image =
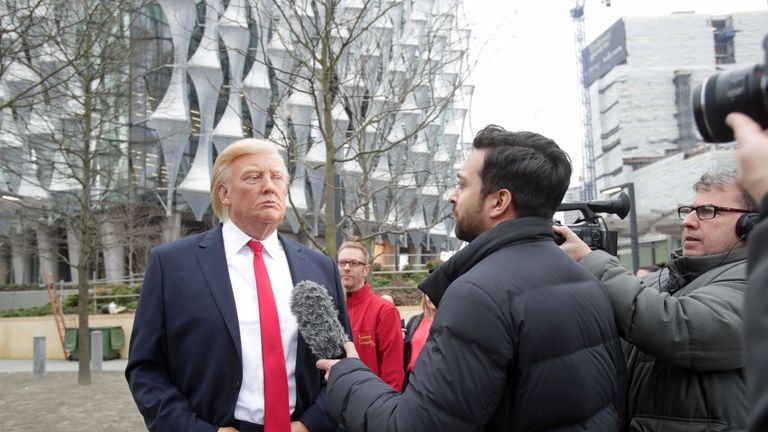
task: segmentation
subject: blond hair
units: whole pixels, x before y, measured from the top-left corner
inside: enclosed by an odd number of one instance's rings
[[[351,248],[360,250],[363,254],[364,260],[367,265],[368,263],[369,255],[367,247],[362,243],[355,241],[345,241],[338,247],[337,254],[341,252],[344,248]]]
[[[247,138],[235,142],[226,147],[218,156],[215,161],[213,166],[211,182],[211,200],[214,213],[220,220],[224,220],[228,219],[228,214],[227,209],[221,201],[218,195],[218,189],[220,185],[228,186],[231,175],[231,165],[234,160],[242,156],[251,155],[277,156],[281,162],[281,167],[285,176],[286,185],[289,183],[288,172],[284,161],[275,144],[265,140],[251,138]]]

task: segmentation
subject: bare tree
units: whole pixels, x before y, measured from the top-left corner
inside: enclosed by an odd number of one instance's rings
[[[459,26],[461,1],[325,1],[287,0],[261,3],[257,10],[262,22],[269,23],[269,36],[265,30],[257,36],[261,44],[257,51],[265,52],[277,83],[270,112],[274,125],[269,137],[285,145],[294,178],[290,195],[295,223],[318,245],[324,236],[326,253],[335,257],[337,229],[365,240],[385,234],[400,234],[410,230],[426,231],[443,220],[448,212],[439,204],[453,178],[451,168],[472,87],[465,85],[470,69],[467,52],[469,32]]]
[[[130,180],[124,167],[127,162],[131,72],[128,53],[131,48],[130,22],[141,15],[144,4],[131,0],[104,0],[95,2],[74,0],[8,1],[3,3],[2,82],[6,88],[1,107],[0,129],[4,138],[2,164],[19,196],[17,215],[22,223],[36,220],[45,226],[57,223],[67,228],[68,254],[57,245],[61,238],[43,241],[48,234],[45,229],[37,230],[37,241],[42,263],[44,256],[66,261],[74,271],[73,277],[78,283],[79,313],[79,385],[90,385],[90,342],[88,312],[89,280],[96,272],[97,256],[105,229],[123,222],[114,219],[112,208],[119,204]]]

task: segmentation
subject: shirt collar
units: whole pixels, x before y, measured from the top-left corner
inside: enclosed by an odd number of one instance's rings
[[[229,219],[223,223],[222,232],[226,255],[229,256],[236,254],[242,250],[252,238],[245,233]],[[274,257],[277,252],[283,249],[276,229],[265,239],[260,241],[263,245],[266,252],[269,256]]]

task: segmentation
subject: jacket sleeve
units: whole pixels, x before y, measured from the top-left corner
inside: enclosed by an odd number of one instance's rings
[[[379,312],[378,321],[376,324],[376,343],[380,374],[382,379],[396,390],[402,389],[404,378],[403,360],[404,342],[401,326],[399,310],[392,306],[383,308]]]
[[[218,427],[202,421],[190,406],[186,398],[170,380],[164,355],[166,351],[165,324],[161,260],[154,249],[150,255],[135,318],[130,341],[129,358],[125,373],[131,392],[148,429],[152,431],[184,430],[191,431],[216,431]]]
[[[303,414],[299,420],[305,425],[310,432],[332,432],[337,430],[337,422],[329,416],[327,405],[327,390],[324,382],[313,403]],[[335,305],[338,311],[338,318],[340,323],[349,336],[351,331],[345,299],[345,295],[336,264],[329,257],[331,272],[333,276],[333,284],[328,286],[329,294],[335,301]],[[318,373],[318,379],[322,381],[322,374]]]
[[[451,288],[442,299],[438,313],[432,325],[428,339],[416,363],[408,385],[402,395],[380,380],[357,359],[344,359],[332,368],[328,384],[329,411],[350,431],[393,432],[420,431],[469,432],[482,430],[492,417],[502,397],[507,378],[506,369],[513,345],[509,337],[502,311],[487,294],[473,285],[464,283]],[[484,317],[481,321],[467,317]]]
[[[602,251],[593,251],[583,258],[581,263],[603,283],[609,295],[620,335],[646,353],[675,366],[701,371],[737,369],[744,366],[742,343],[742,321],[741,314],[746,282],[743,274],[737,271],[725,273],[706,285],[698,288],[687,295],[677,297],[661,291],[657,284],[658,272],[641,279],[636,277],[614,257]]]
[[[745,319],[746,380],[748,387],[748,397],[750,408],[750,430],[757,431],[763,431],[768,430],[768,368],[765,363],[768,358],[768,219],[763,219],[749,237],[750,242],[748,260],[749,271],[748,290],[746,297]]]

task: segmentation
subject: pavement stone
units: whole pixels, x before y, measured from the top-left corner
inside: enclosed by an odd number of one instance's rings
[[[0,427],[4,432],[27,431],[54,432],[87,431],[138,432],[147,430],[133,400],[122,371],[92,372],[92,383],[88,386],[77,385],[78,377],[77,371],[52,371],[53,364],[46,372],[42,378],[34,378],[30,361],[26,361],[29,367],[26,371],[8,372],[0,372]],[[9,367],[9,361],[3,360],[0,364]]]
[[[92,371],[92,383],[88,386],[78,386],[78,362],[63,360],[46,360],[45,375],[41,378],[33,377],[33,360],[0,359],[0,432],[28,431],[53,432],[97,431],[120,432],[141,432],[147,430],[140,414],[133,400],[123,373],[128,359],[103,360],[103,372]],[[406,321],[414,314],[420,312],[420,308],[401,308],[401,317]]]
[[[5,359],[0,359],[0,373],[5,372],[33,372],[33,364],[32,360]],[[66,360],[53,360],[47,359],[45,367],[46,372],[78,372],[78,362]],[[127,364],[127,359],[115,359],[113,360],[103,360],[102,365],[102,371],[123,372]]]

